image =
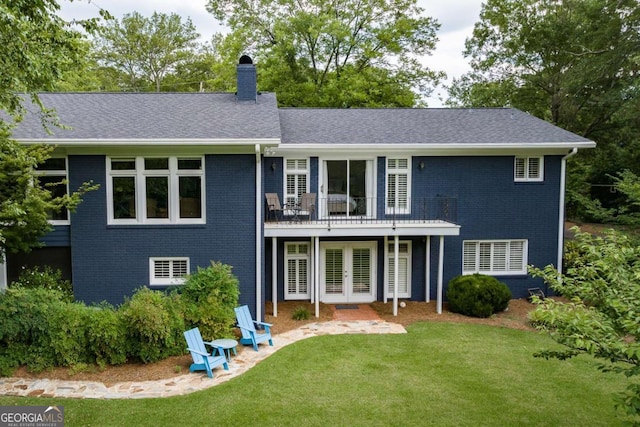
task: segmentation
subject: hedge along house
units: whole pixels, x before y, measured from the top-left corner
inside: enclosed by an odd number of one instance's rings
[[[392,301],[396,311],[399,299],[435,300],[441,312],[448,280],[458,275],[478,272],[499,276],[518,298],[540,283],[527,276],[526,267],[561,263],[564,214],[564,183],[566,159],[580,148],[595,147],[594,143],[515,109],[346,109],[278,108],[275,93],[257,93],[256,67],[245,59],[238,66],[238,93],[49,93],[40,95],[45,106],[56,110],[61,122],[71,128],[43,131],[35,106],[13,134],[23,144],[43,143],[56,145],[53,158],[43,169],[43,174],[67,178],[71,189],[90,179],[101,188],[86,195],[77,212],[56,218],[54,231],[43,238],[45,246],[26,256],[8,256],[0,277],[6,286],[23,264],[66,264],[78,301],[120,303],[142,285],[162,290],[182,283],[184,275],[217,260],[232,265],[240,281],[240,303],[249,305],[257,319],[263,318],[265,300],[270,299],[276,315],[278,300],[305,300],[320,303],[365,303],[377,300]]]

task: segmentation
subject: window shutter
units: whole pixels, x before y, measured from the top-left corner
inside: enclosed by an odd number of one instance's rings
[[[536,179],[540,178],[540,158],[536,157],[532,157],[528,158],[528,178],[531,179]]]
[[[476,260],[477,252],[477,242],[464,242],[463,249],[463,272],[475,272],[477,264]]]
[[[285,243],[285,254],[285,287],[286,285],[285,294],[286,298],[291,299],[295,299],[308,298],[309,286],[308,279],[309,258],[308,260],[309,246],[307,243]]]
[[[408,213],[409,203],[409,160],[405,158],[399,159],[387,159],[387,199],[386,203],[387,209],[387,213]]]
[[[526,266],[524,264],[525,255],[524,252],[524,248],[525,246],[524,241],[510,241],[509,266],[509,271],[524,271]]]
[[[515,158],[515,179],[519,180],[523,180],[526,179],[526,170],[525,165],[526,159],[524,158]]]
[[[352,282],[352,288],[354,293],[370,293],[371,287],[371,250],[367,248],[361,249],[353,249],[353,263],[352,267],[353,273]]]
[[[463,242],[463,253],[462,268],[464,274],[478,273],[485,274],[526,274],[526,240],[505,240],[501,241],[467,241]]]
[[[154,264],[154,277],[157,278],[170,278],[170,261],[166,260],[162,260],[162,261],[157,260]]]

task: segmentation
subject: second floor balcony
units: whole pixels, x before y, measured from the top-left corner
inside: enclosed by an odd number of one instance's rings
[[[315,234],[324,235],[326,230],[333,231],[332,235],[388,235],[390,230],[406,229],[408,233],[431,234],[423,231],[429,228],[455,227],[460,228],[456,225],[457,217],[457,198],[442,196],[427,198],[404,198],[390,200],[386,198],[364,198],[351,197],[341,194],[331,194],[327,197],[318,198],[312,193],[303,195],[300,199],[288,200],[282,205],[273,193],[268,193],[266,198],[265,219],[265,236]],[[297,234],[294,230],[300,230]]]

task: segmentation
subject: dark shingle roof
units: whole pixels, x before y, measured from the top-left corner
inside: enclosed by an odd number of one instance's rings
[[[516,109],[329,109],[307,108],[285,108],[279,110],[282,133],[282,142],[286,144],[493,144],[577,143],[587,143],[591,141]]]
[[[258,102],[237,102],[235,94],[225,93],[44,93],[39,96],[46,107],[55,109],[62,124],[70,126],[71,130],[52,128],[53,136],[46,134],[40,122],[37,106],[25,101],[29,113],[12,134],[17,139],[79,139],[204,139],[208,140],[281,138],[275,94],[267,93],[258,96]]]
[[[51,128],[53,135],[47,134],[41,125],[38,107],[25,101],[29,112],[13,133],[14,138],[21,140],[59,139],[90,143],[94,140],[186,140],[223,141],[265,139],[281,140],[284,145],[315,144],[414,144],[453,146],[457,144],[482,146],[549,144],[555,145],[590,144],[588,140],[516,109],[360,109],[278,108],[275,93],[264,93],[258,96],[258,102],[238,102],[232,93],[45,93],[40,95],[45,106],[56,110],[62,124],[69,126],[71,130]]]

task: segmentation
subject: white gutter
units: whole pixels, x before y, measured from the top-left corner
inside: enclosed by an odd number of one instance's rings
[[[294,151],[332,152],[346,150],[352,150],[356,149],[366,151],[372,150],[377,151],[400,150],[412,149],[423,150],[477,149],[507,149],[511,150],[516,149],[532,149],[536,150],[543,149],[566,149],[568,146],[578,148],[592,148],[596,146],[594,141],[575,142],[566,141],[564,142],[519,142],[518,141],[505,143],[476,143],[472,142],[462,143],[370,143],[366,144],[352,143],[294,143],[280,144],[279,150]]]
[[[262,294],[261,290],[262,284],[261,264],[262,256],[262,212],[261,205],[262,201],[261,154],[261,149],[260,144],[255,144],[256,165],[255,166],[256,177],[255,194],[255,215],[256,227],[255,225],[256,239],[255,265],[256,273],[256,321],[262,321]]]
[[[130,147],[132,143],[138,146],[170,146],[179,145],[202,146],[215,146],[219,145],[230,146],[242,146],[253,145],[278,146],[281,140],[277,138],[250,138],[246,139],[242,138],[211,139],[199,138],[161,138],[157,139],[149,138],[131,138],[127,139],[101,138],[53,138],[17,139],[15,140],[22,144],[51,144],[62,147],[85,147],[108,146],[121,146]]]
[[[558,272],[559,277],[562,273],[562,267],[563,251],[564,239],[565,217],[565,197],[566,191],[565,187],[566,183],[566,163],[568,158],[578,153],[578,148],[574,147],[570,152],[561,159],[560,184],[559,212],[558,227],[558,243],[557,264],[556,268]]]

